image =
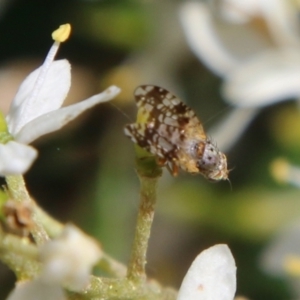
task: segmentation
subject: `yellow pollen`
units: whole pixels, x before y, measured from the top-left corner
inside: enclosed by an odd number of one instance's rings
[[[52,36],[53,40],[57,42],[63,42],[67,40],[70,34],[71,30],[71,26],[68,22],[67,24],[61,25],[57,30],[53,31]]]
[[[288,255],[284,260],[284,268],[285,270],[289,275],[299,277],[300,275],[300,257],[295,255]]]
[[[287,160],[283,158],[277,158],[271,163],[270,170],[272,175],[276,181],[280,183],[284,183],[288,181],[287,180],[289,175],[290,166]]]

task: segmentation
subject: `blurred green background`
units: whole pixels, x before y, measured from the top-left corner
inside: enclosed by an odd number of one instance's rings
[[[0,17],[0,104],[2,110],[6,110],[22,78],[41,63],[52,43],[50,33],[61,24],[68,22],[72,24],[72,36],[61,48],[57,58],[67,58],[72,64],[73,85],[67,103],[80,101],[112,84],[119,86],[123,91],[119,98],[110,103],[96,107],[60,131],[44,137],[34,144],[39,150],[39,157],[25,177],[29,190],[38,203],[53,216],[64,222],[71,221],[99,240],[106,252],[126,264],[129,257],[138,206],[139,184],[134,168],[134,155],[133,144],[123,135],[123,126],[135,119],[136,108],[132,95],[134,88],[140,84],[157,84],[173,91],[192,107],[208,130],[232,109],[224,101],[220,89],[222,81],[209,71],[189,50],[178,17],[178,6],[181,1],[129,1],[21,0],[3,2]],[[279,156],[286,157],[299,165],[300,134],[292,134],[299,127],[300,115],[293,102],[286,102],[263,109],[227,154],[232,187],[226,182],[212,184],[201,177],[182,173],[175,179],[165,172],[159,183],[157,209],[148,254],[148,274],[163,284],[178,288],[190,264],[196,255],[204,249],[218,243],[228,244],[236,260],[238,287],[237,294],[256,300],[284,300],[292,297],[291,286],[287,280],[266,274],[259,264],[261,253],[277,231],[299,217],[300,206],[298,190],[290,186],[277,184],[269,173],[270,163]],[[13,276],[5,266],[0,265],[0,298],[4,299],[13,286]]]

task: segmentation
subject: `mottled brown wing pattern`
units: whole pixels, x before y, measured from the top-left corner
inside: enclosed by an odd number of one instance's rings
[[[177,155],[177,151],[181,144],[184,142],[186,130],[194,127],[203,131],[201,124],[193,111],[183,103],[175,96],[163,88],[151,85],[142,85],[137,88],[134,94],[138,108],[138,114],[143,123],[138,123],[130,124],[125,127],[125,134],[141,147],[163,159],[171,161],[178,159]]]
[[[135,143],[158,157],[158,162],[166,165],[173,175],[178,174],[178,167],[190,173],[200,173],[205,177],[213,181],[228,179],[227,161],[225,156],[207,137],[199,120],[193,111],[170,92],[160,87],[151,85],[142,85],[137,88],[134,94],[137,104],[138,109],[137,122],[125,126],[124,133]]]
[[[165,89],[157,86],[149,85],[141,85],[135,90],[134,94],[137,104],[138,108],[149,112],[149,119],[155,122],[159,127],[159,124],[165,124],[171,127],[183,128],[187,125],[195,127],[200,127],[203,131],[202,126],[199,120],[192,109],[191,109],[186,105],[177,97]],[[170,136],[172,133],[170,131]]]
[[[162,137],[158,136],[154,131],[145,124],[134,123],[126,125],[124,131],[126,135],[130,137],[133,142],[137,144],[142,148],[155,155],[163,159],[171,159],[171,157],[176,156],[176,148],[171,145],[167,140]]]

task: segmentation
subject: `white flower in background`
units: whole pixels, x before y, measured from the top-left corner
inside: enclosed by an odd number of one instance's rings
[[[220,0],[218,6],[214,6],[212,1],[205,2],[187,1],[180,7],[180,18],[189,45],[196,56],[211,70],[224,79],[222,91],[225,100],[236,107],[228,119],[226,129],[222,130],[223,124],[213,133],[221,149],[228,148],[233,144],[256,115],[260,107],[281,101],[300,97],[300,54],[299,21],[298,15],[299,3],[285,0],[247,0],[243,1],[231,0]],[[268,35],[258,26],[253,26],[258,18],[265,24],[268,31]],[[227,132],[231,132],[229,138]]]
[[[66,225],[61,235],[57,238],[48,242],[42,247],[40,252],[43,269],[41,274],[41,278],[44,282],[62,285],[73,291],[79,291],[86,287],[89,282],[89,276],[94,265],[98,262],[102,255],[102,252],[99,246],[94,240],[72,225]]]
[[[42,66],[28,75],[21,85],[12,103],[8,114],[6,118],[8,128],[9,136],[4,139],[0,140],[4,144],[0,144],[0,175],[22,174],[28,170],[34,160],[37,156],[37,151],[32,147],[27,145],[41,136],[59,129],[75,118],[84,111],[100,103],[108,101],[112,99],[120,92],[119,88],[112,86],[102,93],[93,96],[83,101],[70,106],[61,108],[70,88],[71,82],[70,63],[66,60],[53,61],[60,44],[60,43],[66,40],[70,33],[70,25],[67,24],[62,26],[51,35],[55,41],[48,54]]]
[[[278,183],[283,184],[290,184],[298,188],[300,188],[300,167],[295,165],[292,165],[289,161],[284,158],[277,158],[271,163],[270,170],[273,177]]]
[[[300,299],[300,241],[299,237],[300,233],[300,225],[299,220],[288,225],[279,232],[276,235],[266,248],[263,253],[261,260],[261,265],[264,270],[273,276],[275,276],[287,279],[288,283],[292,286],[294,295],[294,299]]]
[[[258,0],[243,0],[242,2],[238,0],[223,0],[220,4],[221,8],[221,12],[223,17],[232,22],[240,23],[242,24],[248,22],[254,17],[260,14],[261,5],[260,4],[264,1]]]
[[[75,292],[79,292],[87,286],[89,282],[89,278],[93,267],[101,258],[102,252],[99,246],[95,240],[85,234],[73,225],[66,225],[61,234],[61,235],[43,245],[40,250],[40,257],[42,265],[41,273],[39,277],[31,281],[23,282],[19,282],[6,300],[30,300],[34,299],[51,300],[62,300],[67,299],[64,294],[63,287]]]
[[[218,75],[223,77],[225,81],[225,91],[227,79],[231,77],[231,74],[242,68],[247,64],[254,65],[252,70],[245,70],[245,73],[249,73],[249,78],[243,78],[244,82],[258,79],[253,75],[259,75],[264,68],[268,69],[272,66],[270,62],[275,63],[276,68],[271,69],[278,72],[285,68],[285,62],[290,69],[292,60],[296,66],[299,62],[299,49],[300,45],[299,32],[299,24],[298,13],[299,7],[293,6],[292,1],[280,0],[248,0],[244,1],[230,0],[220,0],[220,10],[216,11],[212,9],[213,5],[210,5],[206,2],[187,1],[180,7],[180,16],[182,25],[188,42],[195,55],[210,69]],[[225,7],[228,14],[228,10],[241,13],[248,16],[247,20],[252,22],[254,17],[260,17],[265,22],[270,34],[273,39],[271,44],[268,36],[263,36],[263,32],[259,31],[252,27],[233,25],[235,20],[231,18],[218,22],[217,13],[223,15]],[[242,98],[233,103],[242,106],[247,105],[251,106],[264,105],[263,101],[251,104],[251,99],[245,102]],[[276,95],[276,90],[273,94],[270,86],[264,87],[263,85],[260,87],[265,89],[268,96]],[[225,93],[226,99],[231,103],[232,99],[231,94]],[[283,61],[278,65],[278,59]],[[280,81],[274,81],[275,85]],[[247,94],[248,90],[244,93]]]
[[[266,248],[262,256],[262,265],[265,270],[272,274],[281,276],[289,274],[291,276],[297,276],[300,280],[300,241],[299,237],[300,233],[300,222],[295,222],[288,225],[279,232],[277,234],[269,244]]]
[[[178,293],[177,300],[233,300],[236,290],[236,267],[234,259],[228,246],[220,244],[221,245],[216,245],[200,253],[193,262],[184,279]]]

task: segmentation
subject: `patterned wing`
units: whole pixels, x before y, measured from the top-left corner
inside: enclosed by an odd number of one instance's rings
[[[132,123],[134,124],[129,124],[125,126],[124,131],[125,135],[129,137],[133,142],[137,144],[142,148],[155,155],[163,159],[167,159],[168,160],[177,154],[175,154],[177,149],[170,143],[164,138],[160,136],[147,125],[149,124],[141,123],[143,124],[137,123]]]
[[[141,85],[135,90],[134,94],[137,104],[138,108],[149,113],[149,120],[156,122],[158,124],[165,124],[174,127],[182,128],[188,124],[190,126],[199,127],[203,130],[202,126],[199,120],[192,109],[191,109],[186,105],[177,97],[165,89],[157,86],[151,85]]]
[[[206,137],[201,124],[195,113],[175,96],[168,91],[160,87],[151,85],[142,85],[137,88],[134,93],[138,108],[138,123],[130,124],[125,127],[125,134],[130,137],[133,141],[153,154],[170,161],[177,159],[177,151],[184,142],[188,135],[195,133],[201,139],[205,139]]]
[[[134,94],[138,108],[137,122],[126,126],[124,130],[125,134],[130,137],[132,141],[153,154],[159,157],[158,162],[167,166],[172,175],[177,175],[179,168],[191,173],[199,173],[208,179],[215,180],[228,179],[227,161],[226,156],[217,149],[215,145],[208,140],[200,122],[193,111],[176,97],[168,91],[160,87],[151,85],[142,85],[137,88]]]

